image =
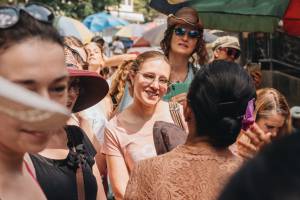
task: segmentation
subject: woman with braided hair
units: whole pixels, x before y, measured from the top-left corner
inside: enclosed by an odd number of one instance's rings
[[[128,90],[133,98],[133,103],[123,111],[115,115],[106,126],[103,146],[102,151],[106,156],[108,171],[113,191],[116,199],[122,199],[123,197],[129,176],[134,165],[140,160],[147,158],[153,157],[157,155],[153,139],[153,126],[156,121],[163,121],[171,123],[176,123],[167,102],[161,100],[167,91],[171,69],[167,59],[162,53],[155,51],[150,51],[140,54],[135,60],[124,63],[116,75],[116,82],[119,84],[113,84],[110,93],[117,104],[119,102],[123,93],[125,84],[128,85]],[[182,109],[178,106],[179,117],[183,119]]]

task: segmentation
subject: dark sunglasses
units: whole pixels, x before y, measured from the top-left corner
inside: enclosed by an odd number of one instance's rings
[[[187,32],[187,31],[188,30],[182,27],[178,27],[174,29],[174,33],[178,36],[183,36],[187,33],[188,35],[188,37],[193,38],[198,38],[200,37],[202,32],[201,32],[198,30],[191,30]]]
[[[23,7],[4,6],[0,6],[0,29],[4,29],[9,28],[13,26],[19,21],[20,17],[20,11],[25,12],[37,20],[44,23],[52,24],[54,19],[54,15],[51,9],[44,5],[39,3],[30,3],[28,4],[27,4]]]
[[[235,58],[233,59],[237,59],[240,55],[242,53],[238,50],[233,48],[224,47],[219,49],[222,50],[226,51],[226,54],[229,56]]]

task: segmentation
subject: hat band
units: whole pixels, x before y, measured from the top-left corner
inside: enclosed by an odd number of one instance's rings
[[[181,20],[188,24],[192,26],[197,26],[197,24],[190,22],[187,20],[183,18],[177,17],[173,14],[169,14],[168,17],[169,18],[173,17],[178,20]]]

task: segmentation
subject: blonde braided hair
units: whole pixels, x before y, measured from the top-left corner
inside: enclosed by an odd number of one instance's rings
[[[110,91],[109,93],[112,99],[113,105],[114,103],[113,110],[117,108],[121,101],[124,95],[125,91],[125,87],[127,80],[129,83],[129,92],[132,97],[133,95],[133,85],[130,81],[129,77],[129,73],[135,73],[140,70],[141,65],[147,60],[153,58],[160,58],[164,59],[168,64],[169,62],[165,55],[162,53],[158,51],[147,51],[137,56],[136,60],[131,60],[125,61],[121,64],[116,72],[115,71],[116,74],[111,86]]]

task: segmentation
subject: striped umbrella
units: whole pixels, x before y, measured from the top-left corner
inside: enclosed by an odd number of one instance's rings
[[[84,24],[77,20],[72,18],[63,16],[60,16],[56,19],[55,26],[59,32],[62,36],[74,36],[81,40],[83,43],[87,43],[90,42],[90,41],[93,36],[93,34]]]

